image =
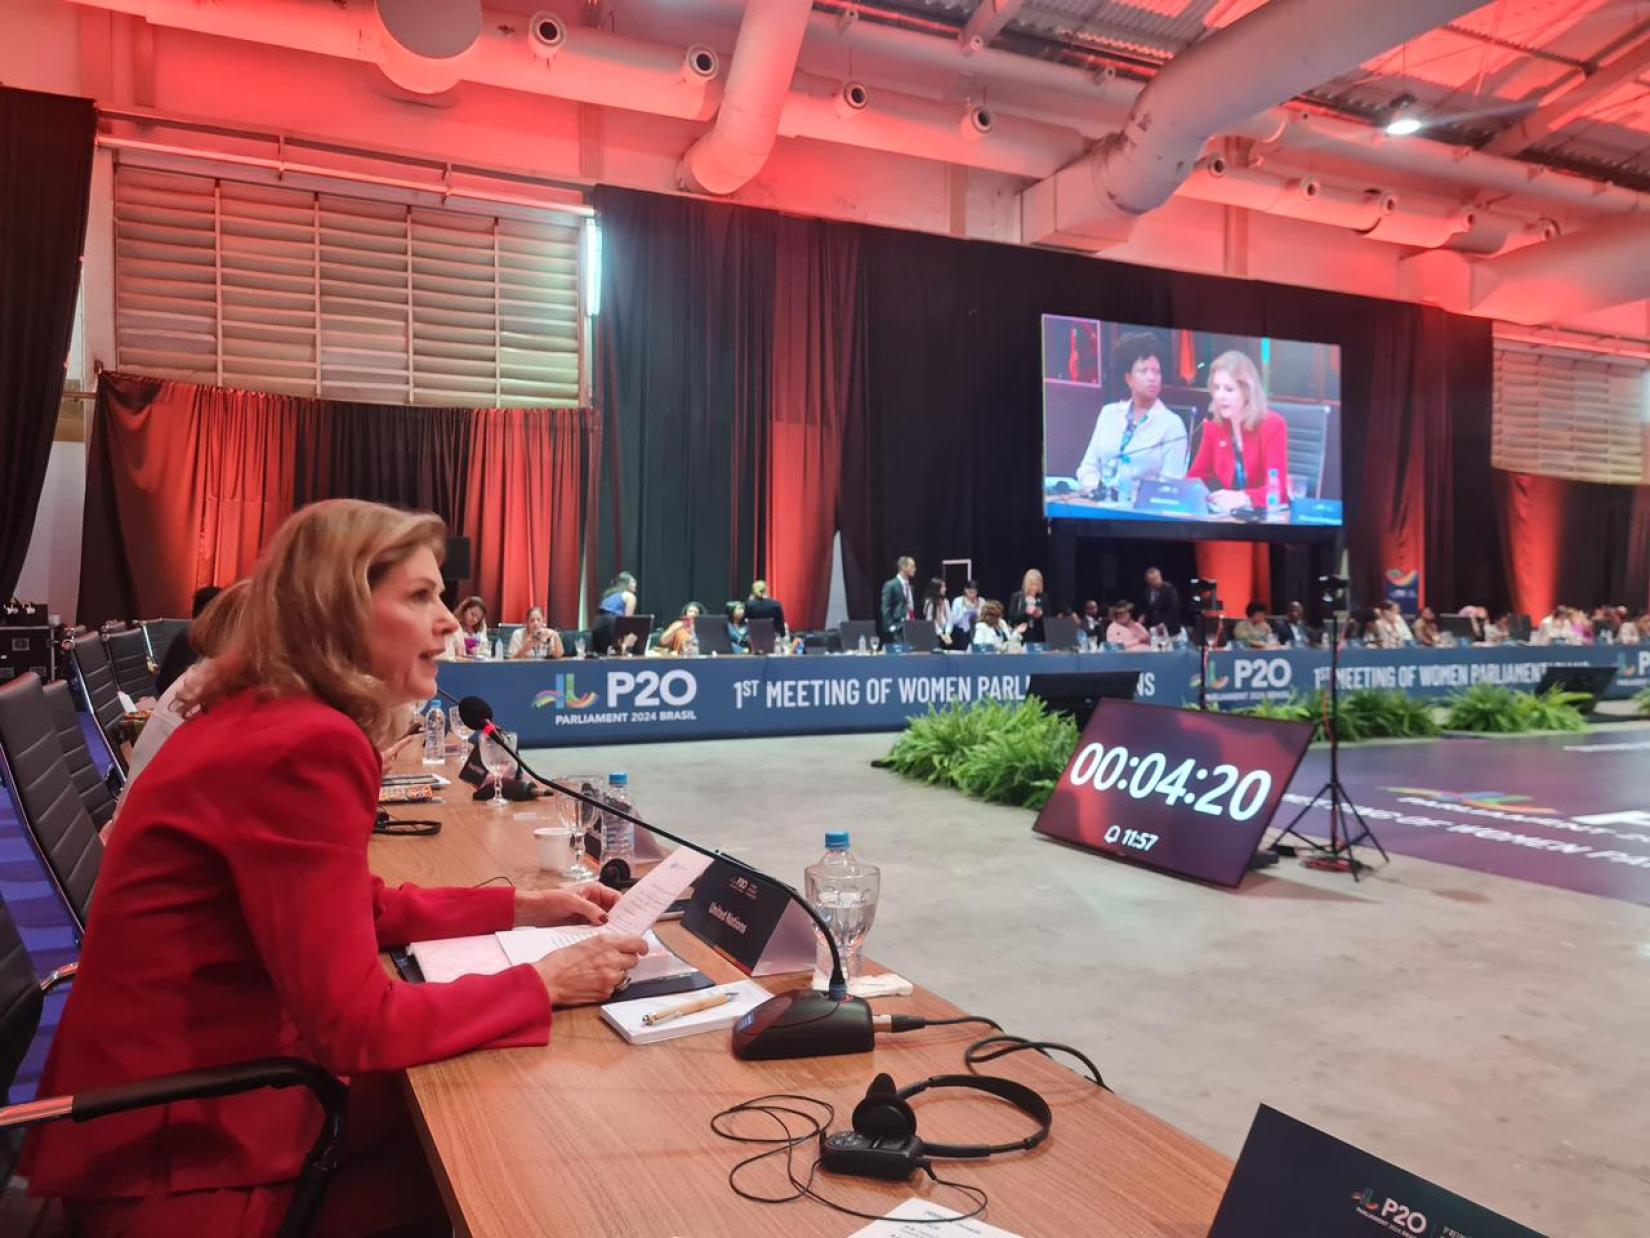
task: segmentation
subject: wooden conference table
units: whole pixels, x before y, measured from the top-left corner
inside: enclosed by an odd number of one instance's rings
[[[989,1029],[967,1025],[879,1035],[875,1053],[777,1062],[744,1062],[733,1057],[726,1031],[631,1047],[587,1008],[555,1012],[549,1046],[478,1052],[406,1072],[409,1102],[457,1232],[485,1238],[526,1238],[531,1235],[623,1236],[848,1235],[867,1224],[810,1200],[769,1206],[736,1197],[726,1179],[733,1164],[758,1149],[717,1138],[708,1127],[713,1113],[766,1093],[789,1092],[822,1099],[835,1107],[834,1129],[844,1129],[874,1074],[886,1070],[900,1086],[938,1074],[964,1072],[962,1049]],[[1027,1237],[1082,1235],[1086,1238],[1203,1238],[1214,1216],[1232,1163],[1191,1137],[1035,1053],[1021,1053],[982,1068],[1030,1084],[1049,1100],[1055,1116],[1050,1138],[1033,1153],[941,1164],[940,1176],[982,1187],[990,1196],[985,1221]],[[545,804],[513,804],[503,811],[469,799],[469,789],[455,782],[448,805],[395,805],[397,817],[438,817],[445,827],[434,837],[380,836],[371,843],[371,868],[387,882],[463,886],[504,875],[523,889],[557,882],[537,870],[532,828],[549,823]],[[1027,1117],[975,1091],[937,1091],[915,1099],[921,1135],[940,1143],[1007,1142],[1030,1133]],[[815,1188],[845,1206],[880,1215],[914,1194],[966,1213],[972,1206],[963,1194],[918,1176],[907,1183],[880,1183],[819,1173]],[[736,969],[673,922],[658,926],[660,939],[719,983],[740,978]],[[940,1018],[965,1013],[920,987],[908,998],[873,999],[875,1011]],[[740,1176],[747,1188],[767,1194],[789,1193],[776,1156]],[[989,1010],[1013,1033],[1036,1035],[1036,1017]],[[768,1135],[769,1120],[753,1115],[741,1129]],[[795,1161],[804,1174],[817,1149],[804,1143]],[[794,975],[766,982],[777,991],[800,982]],[[1096,1035],[1090,1053],[1107,1069]],[[1126,1095],[1127,1078],[1108,1079]]]

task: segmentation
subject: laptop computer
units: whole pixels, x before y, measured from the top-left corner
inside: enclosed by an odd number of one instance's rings
[[[776,639],[775,621],[768,618],[757,618],[749,621],[748,628],[748,640],[751,653],[756,654],[770,655],[774,652]]]
[[[903,643],[914,652],[932,652],[938,648],[938,635],[932,622],[925,620],[906,620],[903,626]]]
[[[628,653],[634,656],[645,655],[654,623],[654,616],[650,614],[637,614],[626,616],[619,616],[614,619],[612,646],[614,653]],[[635,637],[628,650],[625,649],[626,637]]]
[[[730,655],[733,651],[732,642],[726,621],[719,616],[708,615],[700,618],[695,625],[695,633],[701,654]]]
[[[838,625],[838,629],[842,650],[846,652],[857,652],[861,638],[866,640],[868,648],[870,641],[879,636],[876,621],[864,620],[844,620]]]
[[[1437,618],[1437,625],[1440,632],[1448,634],[1459,642],[1471,644],[1480,638],[1475,628],[1475,622],[1471,617],[1458,615],[1444,615]]]
[[[1052,616],[1045,619],[1045,644],[1048,649],[1055,650],[1076,649],[1078,642],[1079,620],[1070,616]]]
[[[1168,517],[1203,518],[1209,514],[1209,490],[1202,481],[1193,479],[1147,479],[1141,480],[1134,510]]]

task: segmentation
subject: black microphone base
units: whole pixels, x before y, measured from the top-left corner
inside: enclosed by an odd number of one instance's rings
[[[875,1042],[870,1008],[863,999],[851,997],[839,1001],[810,990],[777,995],[742,1016],[733,1028],[733,1055],[744,1060],[777,1060],[872,1052]]]

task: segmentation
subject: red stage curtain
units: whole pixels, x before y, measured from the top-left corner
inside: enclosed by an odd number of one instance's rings
[[[472,537],[472,564],[478,594],[488,600],[497,621],[520,622],[531,605],[544,605],[551,626],[578,627],[584,535],[594,511],[595,476],[599,458],[600,422],[593,409],[493,409],[477,414],[473,449],[470,455],[466,507],[461,527]]]
[[[1208,541],[1195,544],[1199,576],[1217,581],[1224,614],[1242,616],[1250,601],[1258,599],[1274,610],[1281,610],[1283,604],[1271,597],[1270,547],[1263,543],[1220,541]]]
[[[89,441],[79,612],[80,620],[189,615],[192,591],[207,584],[226,584],[248,573],[267,537],[294,508],[294,445],[315,432],[314,401],[104,372]]]
[[[192,592],[201,585],[227,583],[249,572],[269,535],[299,505],[328,497],[356,497],[438,512],[455,532],[472,538],[474,581],[459,583],[480,593],[496,618],[519,621],[529,603],[549,603],[551,620],[571,626],[578,619],[579,575],[599,431],[591,410],[493,410],[397,408],[232,390],[105,372],[90,441],[79,619],[86,622],[187,614]]]
[[[1504,549],[1513,609],[1538,621],[1560,603],[1591,609],[1600,604],[1627,605],[1637,612],[1650,605],[1650,488],[1589,483],[1495,470],[1496,495],[1506,533]]]
[[[851,231],[810,221],[785,220],[776,252],[766,569],[772,595],[782,599],[792,624],[812,628],[823,625],[828,597],[842,455],[842,435],[857,343],[858,235]]]

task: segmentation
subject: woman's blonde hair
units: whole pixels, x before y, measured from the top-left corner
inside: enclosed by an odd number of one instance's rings
[[[1224,371],[1244,395],[1245,409],[1242,425],[1245,430],[1253,430],[1258,427],[1267,410],[1267,395],[1259,371],[1250,357],[1240,350],[1229,350],[1211,361],[1209,371],[1209,392],[1213,394],[1215,373]]]
[[[1035,581],[1039,595],[1046,590],[1044,579],[1040,570],[1034,568],[1026,571],[1022,579],[1022,594],[1027,593],[1032,582]]]
[[[222,590],[190,625],[187,631],[188,647],[203,658],[214,658],[226,649],[242,618],[249,592],[250,579],[241,579]]]
[[[357,500],[339,499],[314,503],[285,520],[263,552],[247,586],[239,624],[196,690],[180,703],[185,712],[208,708],[235,694],[251,690],[267,698],[312,695],[353,719],[379,748],[400,738],[405,703],[387,701],[383,682],[371,671],[368,634],[374,617],[373,590],[387,572],[423,547],[442,560],[448,531],[439,517]]]

